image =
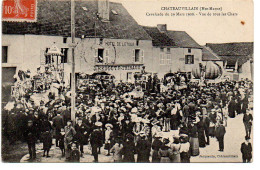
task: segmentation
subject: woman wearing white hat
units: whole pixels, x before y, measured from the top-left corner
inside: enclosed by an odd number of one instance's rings
[[[112,131],[113,125],[109,123],[105,125],[106,129],[105,134],[105,149],[109,150],[108,151],[107,157],[108,156],[110,156],[110,148],[112,147],[113,143],[113,129]]]

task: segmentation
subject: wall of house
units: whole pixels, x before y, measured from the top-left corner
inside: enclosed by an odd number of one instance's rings
[[[8,46],[8,62],[6,63],[2,63],[2,67],[17,67],[16,71],[20,70],[25,70],[29,69],[31,71],[32,75],[36,73],[38,67],[45,62],[45,60],[44,51],[52,46],[54,42],[59,49],[62,48],[69,48],[69,44],[71,43],[71,38],[67,38],[67,42],[63,44],[63,37],[61,36],[54,36],[34,35],[3,35],[2,38],[2,46]],[[68,54],[68,63],[65,63],[64,66],[66,83],[68,83],[69,78],[71,70],[71,49],[69,49]],[[76,39],[77,43],[80,39]]]
[[[140,72],[142,68],[141,66],[136,67],[133,69],[129,66],[140,65],[150,62],[152,54],[152,42],[148,40],[139,40],[138,44],[136,40],[120,39],[116,39],[84,38],[78,45],[76,49],[76,72],[84,72],[90,74],[97,72],[102,72],[104,71],[115,76],[116,80],[121,81],[127,81],[127,73],[131,73],[133,81],[133,76],[135,72]],[[103,63],[98,63],[97,61],[98,53],[98,49],[104,49],[103,56]],[[140,62],[134,62],[135,55],[135,49],[140,49]],[[116,69],[113,65],[119,66]],[[128,66],[126,69],[126,65]]]
[[[188,52],[188,48],[170,48],[170,52],[167,52],[167,48],[164,48],[163,53],[160,48],[161,47],[153,47],[153,62],[147,64],[148,70],[150,70],[154,73],[158,73],[158,76],[160,79],[164,77],[165,74],[171,72],[173,73],[178,71],[183,72],[191,72],[193,67],[200,63],[202,59],[202,50],[200,49],[196,49],[192,48],[190,53]],[[194,55],[194,64],[185,64],[185,55]],[[162,55],[167,56],[165,55],[170,55],[170,61],[166,62],[161,62]]]
[[[252,68],[251,70],[252,65],[249,59],[247,62],[243,64],[241,69],[241,73],[239,73],[239,77],[240,81],[242,79],[246,79],[246,78],[250,80],[253,80],[252,73],[251,74]]]

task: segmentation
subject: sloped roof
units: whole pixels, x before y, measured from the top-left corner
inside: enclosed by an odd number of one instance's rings
[[[244,56],[253,55],[253,42],[235,42],[233,43],[220,43],[222,44],[207,43],[206,46],[208,47],[215,53],[219,56]]]
[[[222,59],[218,58],[218,56],[207,47],[205,46],[201,46],[203,47],[202,50],[202,60],[205,61],[218,61]]]
[[[191,36],[184,31],[169,31],[171,30],[167,31],[168,36],[176,43],[178,47],[193,48],[202,48]]]
[[[177,45],[171,38],[170,39],[166,33],[162,33],[155,27],[151,27],[143,26],[144,30],[146,30],[146,31],[150,36],[152,38],[152,42],[153,46],[177,46]]]
[[[247,62],[250,58],[251,60],[251,57],[247,56],[219,56],[220,59],[228,63],[225,64],[230,65],[235,65],[236,63],[237,62],[238,62],[238,66],[240,66]]]
[[[146,32],[133,18],[128,12],[122,5],[121,3],[110,2],[110,22],[103,22],[96,18],[98,9],[97,2],[96,0],[92,0],[82,1],[76,0],[75,5],[75,25],[76,37],[80,37],[83,35],[91,37],[95,37],[95,31],[94,26],[96,20],[96,36],[107,38],[128,39],[151,40],[150,36]],[[37,15],[37,23],[19,22],[8,22],[2,21],[2,34],[27,34],[46,35],[67,36],[71,36],[71,15],[70,0],[62,0],[58,1],[50,0],[39,0],[37,3],[38,12]],[[113,14],[112,10],[116,11],[118,15]],[[88,11],[86,11],[81,7],[86,7]]]
[[[164,33],[159,31],[157,27],[151,27],[143,26],[143,27],[153,40],[153,46],[171,46],[175,47],[192,48],[203,48],[194,40],[184,31],[176,31],[166,30],[168,31]]]
[[[253,42],[235,42],[231,43],[224,43],[216,44],[212,43],[208,43],[205,45],[216,54],[217,54],[220,59],[227,62],[227,65],[235,65],[236,62],[238,62],[238,66],[240,66],[247,62],[248,60],[253,58]]]

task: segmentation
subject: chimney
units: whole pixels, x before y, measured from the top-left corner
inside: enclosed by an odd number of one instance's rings
[[[109,7],[109,0],[98,0],[98,14],[102,21],[109,21],[110,8]]]
[[[157,29],[162,33],[166,33],[167,29],[167,24],[157,24]]]

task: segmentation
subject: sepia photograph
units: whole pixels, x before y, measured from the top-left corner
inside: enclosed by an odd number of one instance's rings
[[[2,42],[1,107],[1,163],[176,163],[253,163],[253,143],[254,57],[254,5],[252,0],[189,0],[141,0],[2,0],[1,44]]]

